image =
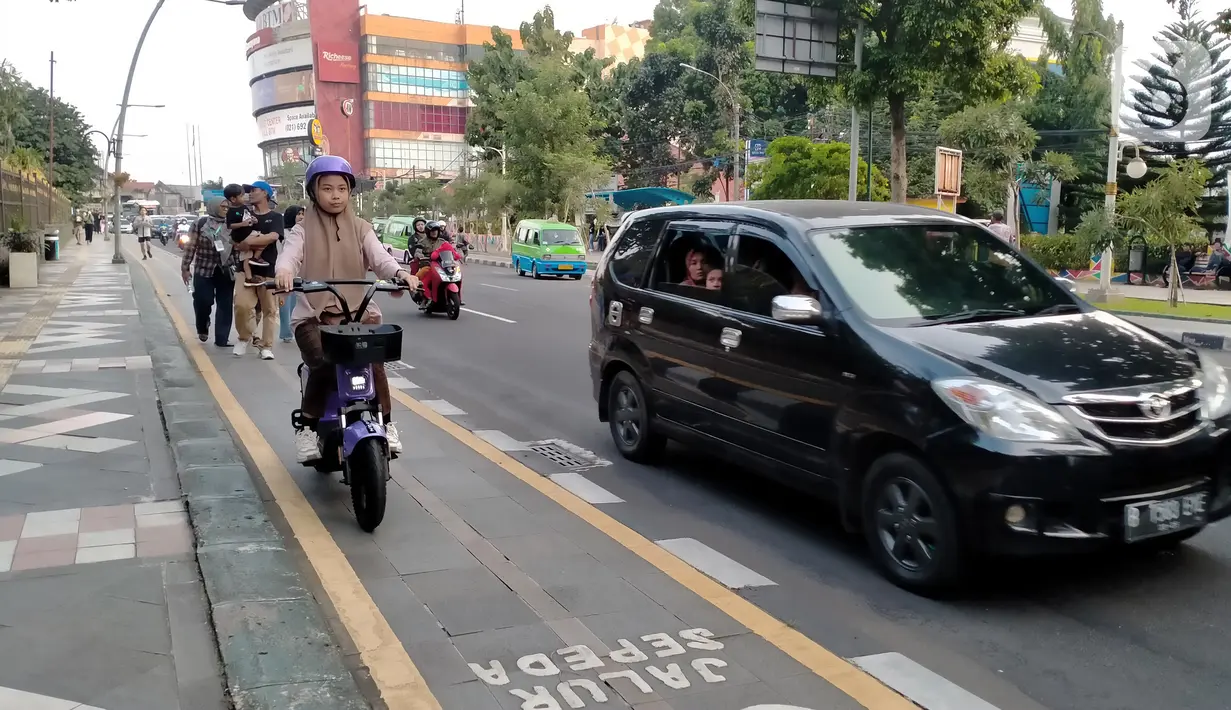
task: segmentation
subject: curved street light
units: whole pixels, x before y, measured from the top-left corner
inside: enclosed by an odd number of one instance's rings
[[[710,77],[726,92],[732,103],[734,123],[733,129],[735,146],[732,193],[736,194],[738,202],[743,199],[740,176],[740,159],[743,149],[740,137],[740,107],[738,99],[732,89],[716,75],[690,64],[681,62],[679,66],[697,73]]]

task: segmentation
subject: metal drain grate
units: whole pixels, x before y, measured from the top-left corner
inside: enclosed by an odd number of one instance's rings
[[[392,370],[396,371],[413,369],[410,365],[400,360],[386,362],[384,366],[386,370]]]
[[[564,468],[572,469],[593,466],[594,462],[581,459],[554,443],[544,443],[530,446],[531,450],[538,453],[554,463]]]

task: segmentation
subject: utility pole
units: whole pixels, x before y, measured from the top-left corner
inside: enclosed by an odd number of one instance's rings
[[[872,202],[873,198],[873,131],[874,103],[870,101],[869,108],[868,139],[867,154],[867,201]]]
[[[1105,209],[1109,223],[1114,222],[1118,189],[1120,105],[1123,79],[1123,61],[1124,55],[1123,22],[1119,22],[1116,28],[1112,83],[1111,87],[1109,127],[1109,150],[1107,162]],[[1110,242],[1104,250],[1100,260],[1100,285],[1101,297],[1105,299],[1112,291],[1113,246]],[[1178,283],[1178,278],[1172,278],[1172,285]]]
[[[122,149],[126,114],[135,70],[144,41],[154,20],[166,0],[158,0],[146,22],[134,51],[127,78],[115,134],[115,150],[114,207],[112,221],[114,225],[114,244],[113,263],[118,264],[125,262],[120,246],[121,186],[117,180],[122,172]]]
[[[194,124],[194,129],[195,137],[194,142],[196,153],[196,173],[199,184],[203,182],[203,161],[201,143],[200,127],[199,124]]]
[[[55,65],[54,50],[50,54],[50,76],[48,112],[49,116],[49,149],[48,172],[48,180],[53,188],[55,184],[54,179],[54,172],[55,138],[54,115],[55,105],[54,82],[54,69]]]
[[[848,201],[857,201],[858,187],[859,133],[859,117],[857,108],[852,105],[851,112],[850,143],[850,157],[848,187]],[[863,49],[866,27],[865,21],[861,19],[858,24],[856,35],[854,52],[855,56],[855,71],[862,71]]]

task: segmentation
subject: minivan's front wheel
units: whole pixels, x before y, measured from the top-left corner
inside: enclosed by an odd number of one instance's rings
[[[620,371],[614,378],[608,391],[607,415],[614,442],[621,455],[635,462],[648,463],[660,456],[665,448],[666,438],[651,430],[651,418],[644,389],[634,374],[628,371]]]
[[[876,460],[870,467],[863,491],[863,527],[872,554],[887,577],[896,584],[916,592],[939,591],[958,582],[963,572],[965,552],[959,538],[955,509],[946,490],[923,462],[908,454],[890,453]]]

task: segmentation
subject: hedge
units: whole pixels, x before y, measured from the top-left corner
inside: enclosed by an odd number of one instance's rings
[[[1020,238],[1021,248],[1043,267],[1055,271],[1068,270],[1089,270],[1091,258],[1098,250],[1072,234],[1062,233],[1055,235],[1026,234]],[[1164,245],[1146,245],[1145,273],[1156,274],[1162,273],[1170,258],[1170,248]],[[1127,268],[1129,251],[1127,241],[1116,241],[1113,250],[1114,266],[1118,272]],[[1202,240],[1188,245],[1194,252],[1202,253],[1208,248],[1208,242]]]

